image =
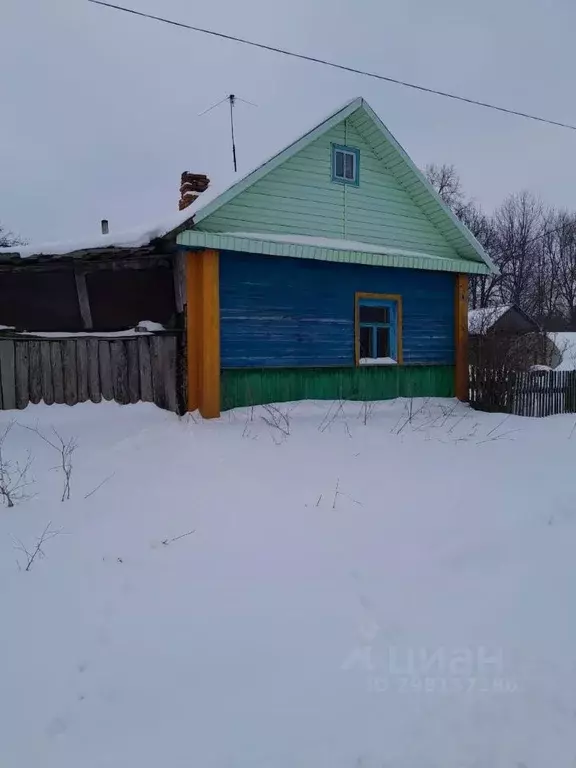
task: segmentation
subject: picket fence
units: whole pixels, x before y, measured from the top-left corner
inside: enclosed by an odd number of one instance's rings
[[[545,370],[529,371],[512,371],[504,369],[487,369],[471,366],[469,380],[469,401],[471,406],[479,410],[508,413],[523,416],[537,417],[576,412],[576,371],[549,371]]]

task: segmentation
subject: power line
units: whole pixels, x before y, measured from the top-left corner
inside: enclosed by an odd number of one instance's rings
[[[368,71],[312,56],[298,53],[285,49],[224,33],[191,25],[100,0],[87,0],[89,2],[145,18],[227,40],[232,41],[306,61],[319,64],[347,72],[364,76],[451,99],[544,123],[576,131],[576,125],[569,124],[462,96],[452,93],[427,87]]]

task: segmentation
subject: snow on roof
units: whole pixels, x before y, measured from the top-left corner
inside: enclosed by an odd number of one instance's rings
[[[156,225],[147,224],[133,229],[117,232],[112,232],[108,235],[96,234],[73,240],[33,243],[25,246],[13,246],[0,248],[0,256],[5,255],[19,256],[25,258],[42,255],[62,255],[78,251],[113,247],[122,248],[136,248],[150,244],[153,240],[167,236],[231,188],[243,182],[256,171],[264,166],[271,160],[284,152],[284,149],[260,163],[243,175],[229,174],[223,177],[216,183],[211,180],[208,188],[188,207],[171,215]],[[358,98],[349,102],[319,124],[320,126],[336,114],[363,101]]]
[[[346,251],[355,251],[369,253],[391,255],[403,257],[416,257],[434,260],[452,261],[452,259],[427,253],[351,240],[307,236],[296,234],[258,233],[242,232],[224,232],[219,234],[224,237],[228,236],[240,238],[263,240],[272,242],[285,243]]]
[[[148,225],[131,230],[105,235],[100,234],[78,239],[55,242],[30,244],[25,246],[15,246],[0,248],[0,255],[18,255],[22,258],[27,258],[39,255],[61,255],[83,250],[117,247],[121,248],[140,247],[150,244],[154,239],[162,237],[166,235],[186,221],[192,215],[185,210],[173,218],[155,226]]]
[[[210,185],[207,190],[199,195],[198,199],[185,209],[168,216],[162,221],[153,225],[148,224],[133,229],[117,232],[112,232],[106,235],[96,234],[77,239],[42,243],[34,243],[23,246],[15,246],[0,248],[0,258],[4,255],[17,255],[23,258],[42,255],[49,256],[63,255],[79,251],[104,248],[136,248],[148,245],[155,239],[165,237],[183,225],[199,211],[219,196],[230,187],[233,180],[228,178],[221,183]]]
[[[260,163],[243,175],[227,174],[215,183],[211,180],[208,187],[193,203],[183,210],[168,216],[161,222],[154,225],[149,224],[118,232],[111,232],[107,235],[95,234],[80,239],[35,243],[23,246],[13,246],[0,248],[0,258],[4,255],[20,256],[20,258],[28,258],[41,255],[50,256],[62,255],[84,250],[107,248],[136,248],[148,245],[155,239],[165,237],[181,226],[224,193],[242,182],[273,158],[268,158],[264,163]]]
[[[510,305],[501,305],[499,306],[494,306],[477,309],[469,310],[468,315],[468,325],[469,333],[475,335],[480,335],[485,333],[507,312],[513,307]]]

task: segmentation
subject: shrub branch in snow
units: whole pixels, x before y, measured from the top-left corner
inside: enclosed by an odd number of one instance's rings
[[[0,495],[6,506],[13,507],[17,501],[21,501],[28,497],[26,490],[33,482],[29,477],[29,471],[31,467],[32,459],[29,452],[24,464],[12,461],[6,458],[5,447],[6,441],[16,421],[11,421],[6,427],[0,436]]]
[[[453,405],[446,407],[441,404],[438,404],[439,414],[435,416],[430,416],[431,421],[425,421],[418,427],[415,429],[422,430],[432,428],[444,428],[448,421],[453,415],[456,410],[459,406],[459,402],[457,400]],[[418,412],[422,411],[421,408]]]
[[[511,414],[509,414],[487,433],[485,438],[476,442],[478,445],[489,442],[504,439],[513,439],[506,436],[515,433],[519,431],[519,429],[514,429],[499,433],[498,432],[504,423],[507,421]]]
[[[37,558],[45,557],[45,554],[42,548],[45,543],[56,536],[60,535],[62,532],[60,529],[56,530],[51,530],[51,522],[48,522],[40,537],[38,537],[34,546],[29,550],[20,539],[15,539],[15,548],[26,556],[26,565],[24,569],[26,571],[30,571],[32,566]],[[19,567],[21,567],[20,564],[17,560]]]
[[[284,414],[280,409],[273,405],[262,405],[263,409],[267,415],[260,418],[267,424],[271,431],[272,437],[275,443],[278,444],[287,438],[290,434],[290,424],[289,409]]]
[[[376,407],[376,402],[372,401],[363,401],[361,409],[358,415],[359,418],[362,417],[363,423],[365,426],[367,423],[371,418],[373,414]]]
[[[242,434],[242,438],[249,438],[253,440],[258,439],[258,435],[252,433],[252,430],[250,426],[254,421],[254,406],[251,406],[249,410],[246,414],[246,418]]]
[[[338,500],[340,496],[347,498],[354,503],[360,506],[363,506],[361,502],[355,499],[348,494],[345,493],[340,490],[340,478],[338,478],[336,483],[333,500],[332,509],[336,509]],[[320,496],[316,506],[318,506],[322,497]]]
[[[87,499],[93,495],[107,482],[113,477],[114,477],[115,473],[112,473],[112,474],[105,478],[91,491],[84,496],[84,499]]]
[[[164,539],[161,543],[165,546],[167,546],[174,542],[175,542],[183,538],[191,535],[195,533],[195,529],[192,530],[187,532],[179,535],[172,538],[168,538]]]
[[[414,399],[410,397],[407,408],[407,417],[400,426],[398,426],[400,420],[392,430],[393,433],[400,434],[408,424],[412,424],[416,416],[423,412],[428,406],[430,398],[426,398],[421,406],[416,410],[414,410]]]
[[[71,478],[73,467],[72,459],[75,451],[78,446],[76,437],[71,437],[66,441],[53,426],[52,430],[55,440],[50,439],[40,431],[38,424],[34,427],[30,427],[26,425],[20,425],[38,435],[41,439],[56,451],[57,451],[60,457],[60,464],[57,468],[61,470],[63,475],[63,490],[61,500],[63,502],[70,499],[71,487]]]
[[[339,416],[343,415],[343,423],[348,437],[352,437],[348,423],[346,419],[346,415],[345,408],[346,400],[341,397],[339,399],[331,402],[329,408],[318,428],[319,432],[324,432],[330,429]]]

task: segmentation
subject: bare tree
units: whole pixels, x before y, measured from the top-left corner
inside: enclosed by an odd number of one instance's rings
[[[481,244],[485,250],[495,263],[499,262],[498,246],[492,218],[485,214],[480,207],[470,200],[465,206],[461,207],[457,215]],[[470,280],[470,288],[469,292],[471,308],[485,307],[497,301],[502,278],[501,274],[491,274],[484,275],[471,275]]]
[[[426,166],[425,171],[425,176],[444,202],[458,215],[460,208],[466,205],[461,180],[454,166],[446,164],[438,165],[433,163]]]
[[[554,261],[555,267],[553,277],[554,285],[557,290],[557,297],[553,309],[563,314],[566,318],[571,328],[576,328],[576,214],[560,211],[550,216],[550,226],[551,234],[547,236],[546,243],[551,253],[551,257]]]
[[[471,275],[470,280],[470,305],[472,309],[505,304],[515,304],[532,316],[547,330],[563,330],[568,327],[576,329],[576,213],[546,209],[534,195],[526,191],[508,196],[491,217],[486,215],[476,203],[465,195],[461,181],[454,165],[427,165],[425,173],[429,181],[443,200],[469,229],[500,269],[500,275]]]
[[[484,213],[480,207],[472,200],[466,198],[460,178],[454,166],[445,164],[441,165],[429,164],[425,170],[426,177],[442,199],[446,203],[477,239],[491,256],[497,247],[492,219]],[[496,299],[498,292],[498,286],[501,280],[500,275],[488,274],[490,275],[472,275],[470,281],[470,306],[474,308],[487,306]]]
[[[533,281],[530,293],[530,300],[526,302],[524,308],[531,312],[534,318],[541,322],[545,322],[547,318],[552,317],[560,311],[558,287],[559,271],[560,267],[558,243],[557,235],[555,231],[557,214],[554,210],[544,211],[542,222],[543,232],[533,243],[533,248],[531,269],[533,276]]]
[[[19,245],[23,245],[24,241],[17,236],[12,233],[4,228],[0,222],[0,248],[6,248]]]
[[[510,195],[496,211],[493,218],[495,243],[499,254],[498,262],[502,275],[500,286],[500,301],[505,304],[516,304],[531,315],[537,309],[534,298],[535,278],[538,266],[538,257],[541,247],[541,238],[544,232],[545,218],[542,204],[535,196],[525,191],[518,194]]]

